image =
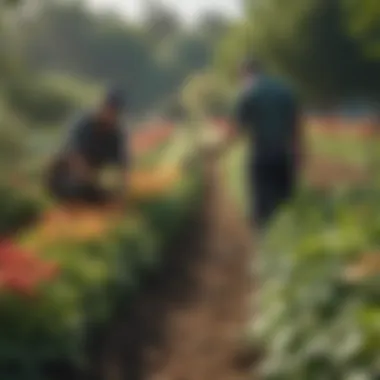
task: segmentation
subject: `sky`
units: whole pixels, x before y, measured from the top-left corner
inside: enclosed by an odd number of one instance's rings
[[[193,23],[197,18],[197,16],[205,11],[216,11],[225,14],[226,16],[239,17],[241,13],[240,4],[240,0],[160,0],[161,3],[175,10],[183,19],[187,23]],[[144,5],[144,0],[85,0],[95,8],[99,9],[106,8],[125,14],[129,18],[138,20]]]

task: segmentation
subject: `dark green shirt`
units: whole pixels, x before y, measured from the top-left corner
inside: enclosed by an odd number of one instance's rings
[[[252,143],[255,142],[255,157],[271,157],[283,154],[292,154],[295,130],[298,118],[298,103],[291,89],[278,80],[267,76],[261,76],[254,82],[248,85],[241,93],[237,103],[236,117],[238,125],[246,131]]]

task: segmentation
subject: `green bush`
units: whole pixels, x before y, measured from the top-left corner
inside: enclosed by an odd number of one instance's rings
[[[44,207],[44,205],[42,201],[25,193],[25,191],[15,187],[2,185],[0,188],[0,237],[4,237],[4,236],[14,232],[16,230],[27,225],[36,220],[41,213]]]
[[[380,304],[379,277],[368,275],[358,282],[349,282],[345,274],[349,264],[371,252],[378,252],[380,240],[380,210],[378,200],[379,189],[366,189],[327,196],[307,189],[274,223],[263,246],[260,258],[261,278],[259,316],[252,326],[251,339],[263,345],[266,352],[266,359],[263,365],[264,380],[324,380],[377,379],[380,372],[379,362],[380,344]]]
[[[26,119],[35,124],[47,124],[60,122],[64,119],[77,107],[76,100],[58,89],[40,82],[32,80],[26,82],[22,81],[18,83],[13,83],[9,88],[7,92],[8,103],[14,110],[24,116]]]
[[[15,294],[1,294],[0,299],[2,306],[1,324],[0,369],[4,369],[12,361],[18,363],[18,371],[13,373],[2,372],[0,377],[10,379],[12,375],[20,379],[44,379],[44,366],[51,362],[68,362],[77,366],[85,366],[85,342],[87,326],[106,322],[112,315],[115,301],[119,299],[121,294],[127,298],[128,293],[136,290],[142,262],[147,265],[147,258],[157,254],[154,235],[142,221],[125,224],[106,237],[101,237],[85,243],[79,244],[68,242],[50,246],[44,257],[59,263],[60,275],[54,280],[41,287],[37,296],[30,298]]]
[[[15,114],[20,115],[26,120],[34,125],[42,126],[60,123],[79,107],[83,107],[92,104],[101,93],[98,87],[72,77],[55,74],[51,74],[39,75],[35,77],[26,74],[16,79],[10,80],[6,87],[6,99],[8,104]]]

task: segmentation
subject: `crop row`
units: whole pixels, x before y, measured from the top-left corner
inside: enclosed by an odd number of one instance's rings
[[[53,363],[62,363],[79,369],[87,366],[86,343],[93,333],[93,326],[105,326],[119,309],[139,290],[145,274],[157,271],[164,256],[165,245],[183,226],[200,196],[200,180],[197,172],[181,170],[177,163],[163,167],[158,166],[143,170],[137,169],[132,173],[130,185],[132,203],[122,210],[113,208],[98,210],[83,209],[65,210],[54,208],[46,210],[46,205],[28,197],[23,188],[3,188],[0,199],[8,211],[2,223],[5,231],[13,218],[14,228],[22,220],[34,220],[31,226],[20,230],[10,229],[14,234],[2,238],[0,245],[0,302],[1,306],[0,363],[0,378],[15,380],[51,379],[53,374],[48,371]]]

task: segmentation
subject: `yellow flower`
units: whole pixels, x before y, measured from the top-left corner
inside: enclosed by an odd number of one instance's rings
[[[138,171],[131,174],[129,185],[129,190],[132,198],[137,198],[142,199],[163,194],[167,192],[181,179],[181,175],[180,171],[178,167],[169,167],[165,168],[162,168],[149,171]]]

